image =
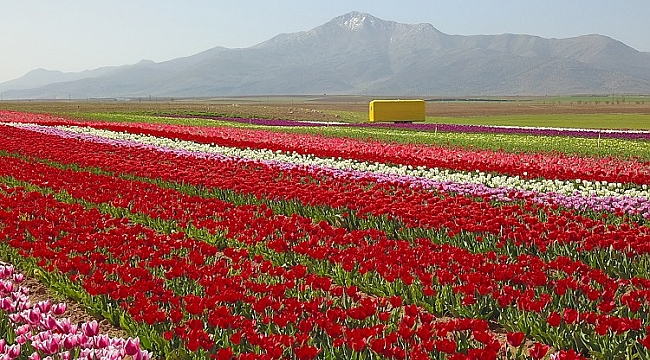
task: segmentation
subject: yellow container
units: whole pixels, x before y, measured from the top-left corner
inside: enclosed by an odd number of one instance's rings
[[[369,122],[421,122],[425,121],[425,100],[374,100],[369,103]]]

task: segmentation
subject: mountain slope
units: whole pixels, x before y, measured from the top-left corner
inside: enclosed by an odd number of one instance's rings
[[[623,93],[650,93],[650,54],[637,51],[616,40],[600,35],[588,35],[565,39],[545,39],[537,36],[509,34],[464,36],[443,34],[430,24],[403,24],[379,19],[367,14],[353,12],[339,17],[308,31],[279,35],[252,47],[241,49],[214,48],[192,56],[159,63],[148,62],[119,68],[102,75],[64,82],[51,83],[43,87],[4,92],[4,97],[37,98],[85,97],[208,96],[299,94],[448,95],[537,95],[587,93],[600,94]]]
[[[56,70],[48,70],[40,68],[31,71],[19,78],[9,81],[0,84],[0,93],[9,90],[18,90],[34,88],[45,86],[49,84],[61,82],[73,81],[81,79],[102,76],[108,74],[118,68],[116,67],[103,67],[98,69],[72,73],[66,73]]]

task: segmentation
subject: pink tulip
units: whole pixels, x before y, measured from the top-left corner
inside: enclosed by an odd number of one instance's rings
[[[110,343],[110,338],[106,335],[96,335],[94,339],[95,346],[98,348],[103,348],[107,347]]]
[[[56,327],[61,333],[65,334],[69,334],[76,333],[77,329],[77,325],[73,325],[69,319],[70,318],[62,318],[64,319],[57,320],[56,323]]]
[[[4,297],[1,301],[0,299],[0,309],[1,309],[9,313],[13,313],[15,311],[16,307],[16,303],[9,298]]]
[[[137,336],[135,339],[129,338],[126,341],[125,346],[124,344],[125,353],[132,356],[141,350],[140,349],[139,339]]]
[[[19,336],[25,334],[31,330],[31,326],[27,324],[23,324],[15,329],[15,334]]]
[[[25,319],[26,320],[32,325],[40,323],[41,320],[43,316],[42,312],[37,308],[35,306],[34,308],[27,310],[26,316]]]
[[[80,351],[80,357],[90,359],[96,359],[95,349],[91,349],[85,348]]]
[[[98,334],[99,332],[99,325],[97,321],[93,320],[94,321],[84,323],[81,325],[83,333],[88,337],[92,337]]]
[[[14,273],[13,278],[14,282],[17,283],[22,283],[24,279],[24,274],[20,273]]]
[[[53,330],[58,329],[58,324],[57,320],[50,315],[49,314],[45,316],[45,317],[41,322],[42,326],[47,330]]]
[[[14,283],[12,282],[0,282],[1,285],[2,283],[2,290],[8,293],[12,293],[14,290]],[[13,294],[12,295],[13,297]]]
[[[46,313],[49,312],[52,306],[51,302],[48,300],[44,301],[41,301],[36,304],[36,305],[42,313]]]
[[[38,352],[35,352],[28,356],[28,359],[30,360],[41,360],[41,358]]]
[[[138,351],[133,358],[135,360],[149,360],[153,357],[152,356],[149,352],[145,351]]]
[[[49,340],[45,340],[42,344],[42,351],[47,354],[53,354],[59,351],[59,342],[54,339],[47,339]]]
[[[10,265],[0,265],[0,279],[4,279],[8,278],[12,276],[14,271],[14,267]]]
[[[73,348],[78,345],[77,336],[65,336],[63,340],[63,346],[64,348],[69,350]]]
[[[64,303],[57,303],[59,304],[54,304],[51,309],[53,314],[58,316],[64,314],[67,308],[67,305]]]
[[[19,344],[15,344],[8,347],[6,353],[9,357],[9,358],[13,359],[17,358],[20,354],[21,350],[21,345]]]
[[[91,347],[93,346],[92,337],[88,337],[85,333],[81,332],[76,338],[77,343],[79,346],[86,347]],[[83,323],[82,326],[83,328]]]
[[[15,342],[16,343],[22,345],[24,345],[27,341],[28,340],[25,335],[20,335],[16,337]]]

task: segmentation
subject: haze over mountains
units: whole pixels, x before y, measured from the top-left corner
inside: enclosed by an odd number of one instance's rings
[[[338,17],[309,31],[280,35],[252,47],[240,49],[217,47],[191,56],[158,63],[146,60],[134,65],[101,68],[79,73],[66,73],[37,69],[18,79],[0,84],[3,99],[131,98],[142,97],[183,97],[304,94],[349,94],[421,96],[551,95],[570,94],[650,94],[650,53],[640,52],[620,42],[602,35],[588,35],[565,39],[547,39],[535,36],[510,34],[465,36],[444,34],[429,24],[403,24],[379,19],[367,14],[353,12]]]

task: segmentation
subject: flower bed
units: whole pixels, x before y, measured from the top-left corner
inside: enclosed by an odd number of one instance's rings
[[[648,312],[650,308],[650,282],[647,278],[650,230],[640,217],[626,216],[620,208],[598,212],[564,208],[538,199],[520,189],[511,189],[502,196],[426,185],[426,176],[388,174],[368,169],[345,169],[342,164],[371,164],[352,155],[349,161],[283,153],[236,149],[247,146],[245,141],[234,141],[214,152],[200,144],[162,141],[183,134],[180,128],[154,127],[123,125],[131,134],[142,130],[149,138],[80,129],[22,125],[0,127],[0,252],[3,258],[24,261],[44,272],[55,286],[72,289],[82,301],[138,336],[144,347],[164,356],[300,358],[494,358],[499,357],[560,358],[648,356]],[[30,119],[43,124],[59,125],[60,119]],[[631,161],[626,165],[643,173],[645,164]]]

